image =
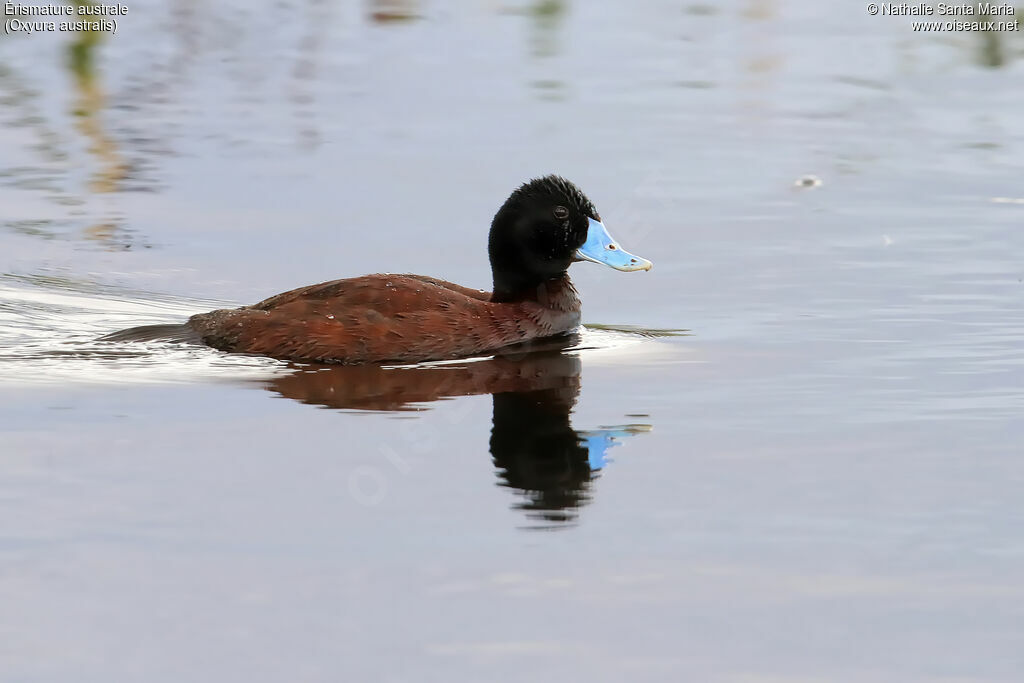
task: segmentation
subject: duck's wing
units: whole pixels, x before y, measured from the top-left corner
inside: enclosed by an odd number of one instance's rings
[[[421,283],[459,294],[466,297],[483,301],[490,301],[491,294],[482,290],[469,288],[436,278],[411,274],[375,274],[360,277],[335,280],[298,288],[273,296],[247,308],[258,310],[272,310],[282,305],[301,300],[313,301],[334,299],[343,301],[348,304],[360,304],[379,303],[381,295],[386,299],[390,299],[400,292],[402,301],[415,306],[417,297],[409,297],[408,293],[417,294],[422,293],[423,288]]]
[[[490,301],[492,294],[484,290],[475,289],[466,287],[437,278],[411,274],[402,276],[405,277],[417,279],[425,283],[434,285],[460,293],[468,297],[484,301]]]

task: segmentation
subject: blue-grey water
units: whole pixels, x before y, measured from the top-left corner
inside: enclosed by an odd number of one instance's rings
[[[910,17],[870,16],[859,3],[741,0],[718,3],[521,1],[448,4],[410,1],[242,3],[132,1],[115,34],[0,35],[0,675],[2,682],[161,681],[699,681],[735,683],[1020,681],[1024,653],[1024,33],[913,32]],[[373,272],[417,272],[487,288],[486,231],[495,209],[520,181],[554,171],[583,186],[622,245],[656,263],[648,274],[574,265],[587,327],[569,350],[412,368],[314,369],[183,345],[96,343],[102,333],[257,300],[298,285]]]

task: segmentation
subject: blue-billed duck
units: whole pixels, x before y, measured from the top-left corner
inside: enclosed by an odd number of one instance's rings
[[[445,360],[496,352],[504,347],[571,332],[580,326],[580,301],[566,271],[574,261],[592,261],[623,271],[650,270],[651,263],[622,249],[610,236],[592,202],[572,182],[552,174],[523,184],[510,195],[492,220],[488,244],[493,280],[493,292],[468,288],[436,278],[409,274],[377,274],[320,283],[282,293],[250,306],[195,315],[181,326],[145,326],[107,335],[106,341],[148,340],[166,338],[197,340],[222,351],[263,355],[286,360],[346,364]]]

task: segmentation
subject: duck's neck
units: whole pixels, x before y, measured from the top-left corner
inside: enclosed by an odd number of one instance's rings
[[[580,308],[580,302],[576,290],[567,273],[562,273],[559,277],[521,285],[513,288],[504,286],[496,279],[491,301],[497,303],[523,302],[527,301],[534,302],[548,309],[561,312],[578,312]]]
[[[493,275],[492,301],[499,303],[505,303],[528,300],[536,295],[536,290],[544,284],[546,280],[535,275],[520,273],[513,269],[501,270],[492,267]]]

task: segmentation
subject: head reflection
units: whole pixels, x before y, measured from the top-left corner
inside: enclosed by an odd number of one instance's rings
[[[591,469],[584,438],[571,427],[569,415],[579,390],[578,359],[568,357],[577,373],[567,377],[566,386],[534,390],[495,393],[493,397],[493,426],[490,444],[492,458],[502,484],[521,492],[526,500],[515,506],[525,511],[529,517],[549,522],[566,522],[575,518],[575,511],[590,500],[590,483],[597,472]]]
[[[463,363],[408,367],[355,366],[302,368],[268,382],[268,389],[295,400],[331,408],[386,411],[422,409],[427,402],[453,397],[486,394],[493,394],[493,424],[489,448],[500,484],[519,492],[520,500],[513,506],[524,511],[534,527],[558,527],[577,519],[577,510],[591,500],[590,484],[605,464],[609,448],[628,435],[649,428],[644,424],[585,431],[573,430],[569,418],[580,390],[580,358],[559,351],[579,341],[572,335],[547,348],[529,352],[522,351]]]

